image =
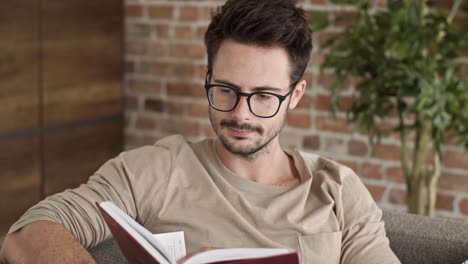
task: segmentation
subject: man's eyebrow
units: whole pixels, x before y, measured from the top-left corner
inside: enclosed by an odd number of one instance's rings
[[[270,91],[281,92],[282,90],[282,89],[274,87],[268,86],[257,86],[259,87],[255,87],[251,90],[256,91]],[[225,85],[230,86],[234,88],[238,89],[242,88],[240,86],[228,81],[218,79],[214,79],[214,82]]]

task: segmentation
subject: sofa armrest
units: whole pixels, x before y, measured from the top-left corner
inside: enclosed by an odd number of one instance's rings
[[[93,257],[98,264],[110,263],[115,264],[122,264],[127,263],[127,261],[116,242],[113,238],[105,241],[92,248],[88,249],[89,252]]]
[[[403,264],[408,263],[426,263],[461,264],[468,259],[468,223],[463,221],[435,218],[410,214],[400,213],[385,211],[384,218],[387,235],[389,238],[391,248]]]

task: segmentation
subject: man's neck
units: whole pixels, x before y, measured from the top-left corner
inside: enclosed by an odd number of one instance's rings
[[[294,166],[292,158],[287,155],[280,145],[278,139],[273,139],[266,147],[265,145],[266,150],[262,150],[250,156],[244,156],[232,153],[224,147],[224,146],[218,139],[216,142],[216,151],[220,159],[225,166],[238,175],[243,178],[263,184],[280,185],[292,185],[299,182],[298,179],[299,177],[297,171]]]

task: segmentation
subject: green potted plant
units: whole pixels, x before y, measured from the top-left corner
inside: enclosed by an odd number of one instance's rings
[[[456,137],[459,143],[468,147],[468,95],[466,82],[460,74],[456,59],[467,47],[468,33],[453,24],[455,16],[460,9],[462,0],[456,0],[450,10],[437,9],[429,1],[413,0],[388,0],[387,8],[373,9],[370,1],[363,0],[350,2],[355,6],[356,14],[353,24],[325,44],[326,55],[324,62],[321,66],[322,70],[333,70],[336,79],[330,88],[333,100],[332,109],[333,114],[339,103],[340,90],[351,81],[355,83],[351,107],[347,111],[347,119],[369,134],[371,146],[383,136],[398,132],[401,143],[401,164],[406,183],[408,212],[431,216],[435,207],[436,185],[441,173],[440,157],[441,153],[441,145],[449,138]],[[321,16],[312,19],[312,29],[316,31],[325,29],[327,25]],[[397,122],[392,123],[387,121],[392,119]]]

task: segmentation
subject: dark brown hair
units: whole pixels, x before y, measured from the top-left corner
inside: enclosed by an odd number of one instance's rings
[[[213,14],[211,22],[205,34],[205,41],[208,57],[208,72],[212,71],[214,59],[223,40],[232,39],[240,43],[256,45],[263,47],[281,47],[285,48],[289,56],[291,68],[290,76],[291,82],[296,82],[302,77],[309,60],[312,47],[311,32],[303,9],[297,6],[298,1],[290,0],[229,0],[222,6],[217,8]]]

